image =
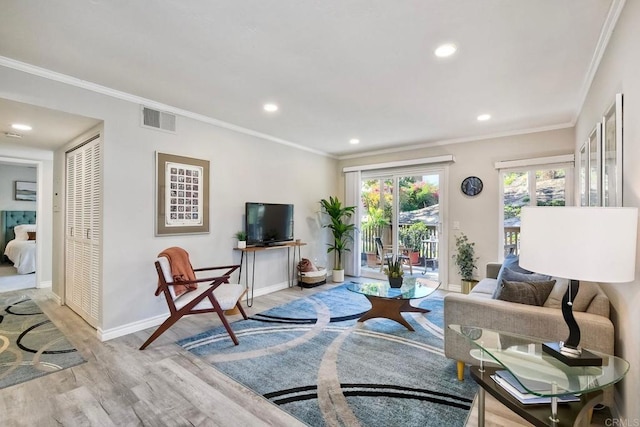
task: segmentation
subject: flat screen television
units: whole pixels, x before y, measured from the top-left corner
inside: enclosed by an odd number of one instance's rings
[[[247,245],[264,246],[273,245],[293,240],[294,236],[294,206],[290,204],[262,203],[251,202],[245,203],[245,228],[247,235]]]

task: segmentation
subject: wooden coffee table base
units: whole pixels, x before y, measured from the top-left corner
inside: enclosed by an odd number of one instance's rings
[[[412,306],[409,300],[405,299],[397,299],[381,298],[369,295],[365,295],[372,305],[371,309],[358,319],[358,322],[362,322],[374,318],[384,318],[396,321],[404,326],[411,331],[415,331],[412,327],[403,317],[401,313],[404,312],[409,312],[428,313],[430,310]]]

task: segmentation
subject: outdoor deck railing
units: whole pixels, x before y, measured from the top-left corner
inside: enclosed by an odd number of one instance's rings
[[[438,240],[433,236],[436,236],[436,226],[428,226],[427,231],[421,239],[423,243],[420,248],[419,255],[420,257],[430,259],[437,259],[438,255]],[[362,253],[376,253],[376,249],[375,238],[383,235],[382,229],[372,229],[369,228],[361,230]],[[383,244],[388,245],[392,243],[383,240]],[[408,227],[408,225],[400,225],[400,227]]]
[[[505,256],[511,254],[518,255],[520,246],[520,229],[519,225],[514,227],[504,227],[504,252]]]
[[[504,227],[504,250],[505,256],[509,254],[519,255],[520,243],[520,226],[511,226],[509,227]],[[432,237],[435,236],[435,227],[430,227],[428,233],[423,238],[423,244],[420,250],[419,256],[423,259],[438,259],[438,241]],[[361,231],[362,253],[376,253],[375,237],[382,236],[382,230],[370,229],[366,229]],[[390,242],[383,242],[386,244],[390,244]]]

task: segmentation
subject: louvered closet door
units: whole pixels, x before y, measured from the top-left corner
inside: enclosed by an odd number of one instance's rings
[[[66,207],[65,276],[66,302],[68,306],[79,314],[90,324],[95,327],[99,327],[100,311],[100,287],[101,255],[100,250],[101,228],[101,175],[101,145],[99,137],[83,145],[67,154],[67,200]]]

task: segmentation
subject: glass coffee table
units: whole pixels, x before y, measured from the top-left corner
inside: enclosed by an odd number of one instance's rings
[[[478,426],[484,426],[484,392],[488,392],[506,406],[533,424],[539,426],[589,425],[589,412],[594,406],[602,401],[603,389],[616,383],[623,378],[629,369],[629,363],[621,358],[590,350],[598,356],[602,357],[602,366],[569,366],[549,355],[542,350],[543,341],[539,339],[477,327],[454,325],[448,325],[451,329],[472,342],[477,348],[471,350],[471,356],[478,360],[479,366],[472,366],[470,370],[471,376],[480,386],[478,397]],[[497,370],[502,375],[508,375],[518,388],[529,396],[540,397],[539,401],[549,404],[524,404],[516,398],[517,393],[510,392],[495,379]],[[579,401],[559,405],[562,398],[570,395],[578,395]],[[493,364],[493,368],[484,364]]]
[[[406,278],[401,288],[391,288],[388,282],[359,283],[353,282],[347,285],[347,290],[364,295],[370,302],[373,307],[357,320],[361,322],[374,318],[384,318],[396,321],[404,326],[410,331],[414,331],[411,325],[402,317],[402,312],[409,312],[428,313],[430,310],[412,306],[410,300],[424,298],[430,295],[439,288],[440,282],[419,278]]]

